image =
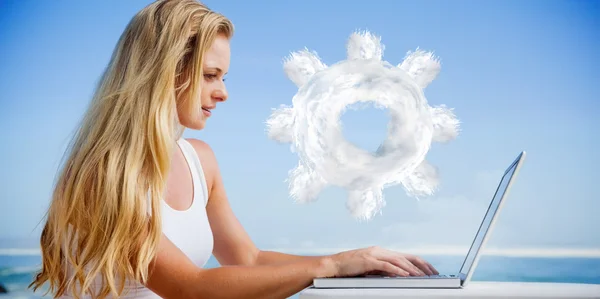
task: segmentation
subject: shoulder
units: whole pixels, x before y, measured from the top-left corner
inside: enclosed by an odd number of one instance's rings
[[[185,140],[189,142],[192,145],[196,152],[200,157],[201,158],[205,158],[210,159],[215,157],[214,153],[212,149],[209,145],[209,144],[201,140],[192,138],[186,138]]]
[[[215,153],[208,143],[204,142],[204,141],[192,138],[186,138],[185,140],[191,144],[195,151],[199,159],[203,169],[209,187],[211,187],[213,182],[220,177],[220,173]]]

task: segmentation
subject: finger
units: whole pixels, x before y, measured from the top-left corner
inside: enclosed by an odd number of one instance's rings
[[[409,259],[404,255],[400,255],[400,259],[406,262],[409,266],[413,268],[415,272],[417,272],[416,276],[423,276],[427,274],[423,271],[423,270],[419,268],[417,264],[413,263],[413,261]]]
[[[387,273],[405,277],[410,275],[410,273],[395,265],[386,261],[380,260],[375,260],[374,263],[374,269],[372,270],[378,271],[382,271]]]
[[[430,266],[426,261],[421,258],[417,256],[408,255],[410,256],[406,256],[406,257],[412,264],[416,266],[423,272],[427,275],[433,275],[434,271],[430,268]]]
[[[429,263],[427,263],[427,265],[431,270],[434,274],[434,275],[438,275],[440,273]]]
[[[391,263],[400,268],[406,271],[411,275],[416,276],[422,276],[426,274],[418,268],[409,261],[401,254],[393,251],[385,250],[378,250],[380,251],[373,252],[375,257],[381,260]]]
[[[417,267],[424,275],[433,275],[433,271],[427,266],[427,264],[421,261],[417,260],[411,260],[411,263]]]
[[[392,258],[390,262],[399,267],[407,271],[413,276],[421,276],[426,275],[408,260],[402,256],[397,256],[393,258]]]
[[[418,263],[422,263],[433,273],[428,275],[438,275],[439,273],[435,267],[434,267],[428,262],[421,258],[417,256],[411,256],[413,257],[420,262],[416,262]]]
[[[413,263],[409,260],[405,258],[404,259],[409,266],[411,266],[414,271],[417,272],[416,276],[423,276],[427,275],[424,271],[419,268],[418,265],[417,265]]]

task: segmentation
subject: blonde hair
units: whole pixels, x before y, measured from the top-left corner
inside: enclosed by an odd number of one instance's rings
[[[30,285],[35,291],[48,281],[49,290],[56,298],[68,291],[77,297],[87,294],[102,298],[112,295],[120,296],[128,279],[147,283],[149,269],[156,252],[161,233],[160,203],[170,166],[171,152],[176,140],[182,133],[177,117],[176,101],[186,106],[188,113],[201,113],[199,100],[203,71],[203,55],[219,33],[231,38],[234,27],[228,19],[194,0],[161,0],[150,4],[133,17],[120,38],[109,63],[97,87],[90,106],[70,146],[63,168],[58,177],[40,240],[42,252],[42,268]],[[103,285],[97,294],[92,294],[93,279],[101,275]]]

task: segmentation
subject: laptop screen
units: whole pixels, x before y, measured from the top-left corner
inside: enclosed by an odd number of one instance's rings
[[[477,254],[482,244],[483,240],[498,209],[500,203],[507,189],[509,183],[516,170],[519,161],[521,157],[519,156],[505,172],[493,198],[477,233],[459,273],[467,274],[473,264]]]

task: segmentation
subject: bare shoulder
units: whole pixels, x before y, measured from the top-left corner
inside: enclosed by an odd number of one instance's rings
[[[200,160],[207,182],[209,189],[209,193],[212,187],[216,181],[220,179],[220,173],[216,157],[214,152],[208,143],[204,142],[204,141],[192,138],[185,138],[191,144]]]
[[[186,138],[186,139],[194,148],[197,154],[198,154],[201,159],[212,159],[216,160],[214,153],[212,149],[209,145],[209,144],[201,140],[192,138]]]

